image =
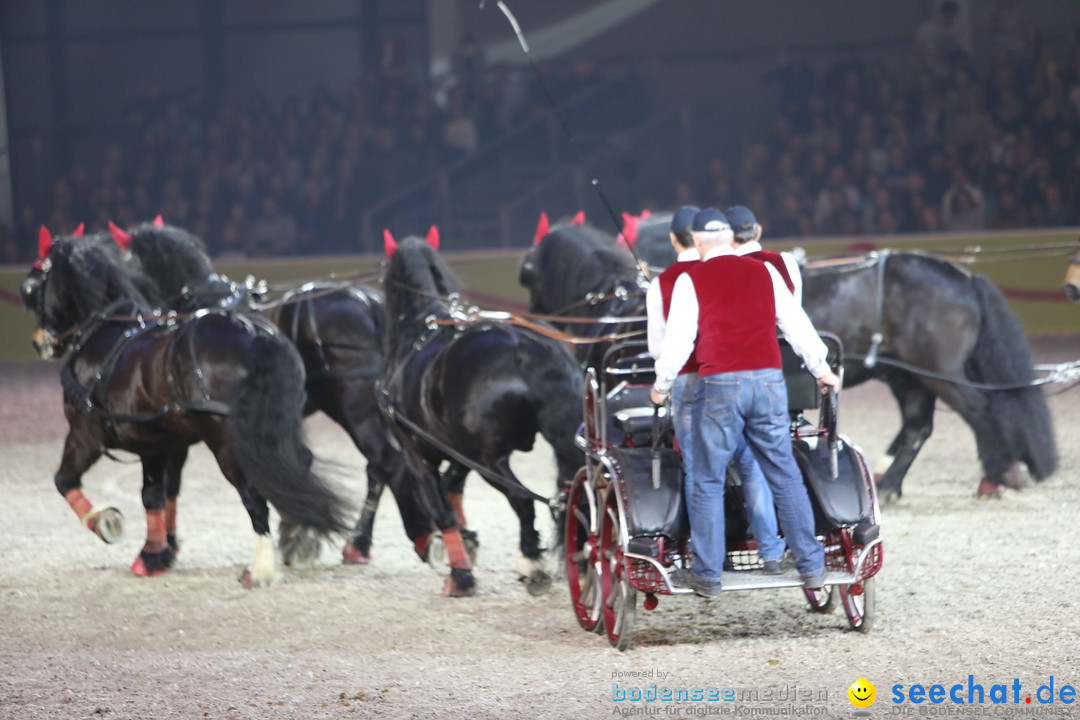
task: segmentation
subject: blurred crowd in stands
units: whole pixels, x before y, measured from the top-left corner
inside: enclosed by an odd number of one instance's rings
[[[985,19],[989,56],[977,59],[955,23],[956,5],[946,0],[917,31],[910,68],[863,61],[847,47],[819,72],[796,47],[761,80],[779,93],[774,119],[736,163],[717,157],[674,188],[669,205],[746,205],[754,209],[769,238],[1068,226],[1080,223],[1080,32],[1075,30],[1067,47],[1050,47],[1029,26],[1022,0],[997,1]],[[550,113],[544,82],[553,97],[565,98],[595,83],[632,81],[622,65],[614,78],[582,59],[538,65],[543,84],[531,68],[485,67],[476,43],[466,41],[448,81],[426,89],[404,73],[368,73],[355,82],[344,99],[319,86],[305,99],[290,96],[277,108],[259,93],[210,108],[196,92],[175,98],[150,88],[129,117],[131,143],[107,149],[102,167],[73,167],[54,182],[49,207],[20,206],[14,228],[3,228],[0,262],[22,262],[34,253],[39,225],[64,233],[82,221],[95,230],[111,219],[125,226],[159,215],[204,237],[215,256],[353,251],[362,209],[476,149],[527,118]]]
[[[190,229],[205,240],[216,257],[355,252],[361,209],[467,155],[529,117],[550,111],[541,84],[558,97],[569,97],[613,78],[600,77],[594,65],[585,59],[538,63],[538,68],[484,67],[475,44],[467,40],[455,60],[453,72],[429,91],[403,71],[368,72],[355,82],[346,98],[335,97],[326,87],[315,87],[307,99],[291,96],[275,108],[262,92],[207,108],[200,92],[171,96],[149,86],[127,118],[129,142],[108,147],[101,167],[75,166],[55,180],[47,208],[24,202],[18,210],[14,229],[1,229],[0,262],[21,262],[36,253],[38,228],[44,223],[55,233],[68,232],[83,222],[89,231],[104,229],[110,219],[125,227],[161,214],[167,222]]]
[[[956,23],[957,4],[944,1],[916,33],[911,66],[896,74],[880,62],[865,63],[844,46],[820,74],[797,49],[761,79],[778,87],[779,107],[766,133],[747,148],[736,168],[717,158],[702,169],[702,177],[678,184],[673,204],[746,205],[753,208],[770,238],[1074,226],[1080,223],[1080,28],[1073,31],[1070,45],[1055,52],[1027,23],[1025,2],[1008,0],[985,6],[993,11],[975,21],[987,30],[988,53],[983,74]]]

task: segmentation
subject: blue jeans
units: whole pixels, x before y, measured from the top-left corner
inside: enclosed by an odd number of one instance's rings
[[[772,494],[756,459],[744,439],[741,435],[733,459],[736,470],[742,482],[746,509],[751,530],[758,542],[760,558],[764,561],[780,560],[785,548],[785,542],[778,537],[778,528]],[[698,378],[697,374],[683,374],[676,379],[671,390],[673,427],[682,455],[685,475],[684,486],[684,498],[689,508],[692,503],[694,453],[692,435],[694,402],[697,394]]]
[[[684,496],[686,503],[690,504],[693,485],[693,448],[692,433],[693,421],[692,414],[697,391],[698,377],[696,373],[678,375],[671,388],[672,421],[676,439],[683,459],[684,479]]]
[[[732,461],[742,482],[745,506],[751,531],[758,543],[758,554],[762,561],[778,561],[783,554],[786,544],[778,535],[777,519],[773,496],[760,465],[747,443],[745,435],[741,435]]]
[[[780,527],[802,576],[816,575],[824,570],[824,551],[815,534],[813,510],[791,448],[786,388],[781,369],[765,369],[711,375],[699,379],[693,414],[693,501],[688,508],[694,541],[694,574],[708,581],[720,581],[726,550],[724,519],[724,494],[726,469],[744,435],[757,460],[774,497]]]

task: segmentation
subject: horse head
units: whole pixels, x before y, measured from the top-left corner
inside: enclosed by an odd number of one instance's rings
[[[69,348],[78,326],[115,303],[126,300],[140,307],[149,308],[151,304],[139,287],[138,278],[132,269],[125,266],[111,245],[92,238],[84,239],[74,236],[51,239],[46,256],[38,267],[33,268],[24,280],[21,288],[24,304],[35,316],[37,327],[34,333],[34,346],[40,356],[46,358],[62,356]]]
[[[388,258],[384,266],[382,278],[390,314],[395,317],[414,317],[423,313],[429,313],[433,304],[440,304],[447,298],[459,292],[459,284],[449,267],[437,252],[439,245],[439,232],[433,225],[424,239],[410,234],[398,243],[388,229],[384,231],[384,245]]]
[[[205,245],[199,237],[180,227],[165,224],[159,216],[151,222],[141,223],[125,231],[110,224],[110,230],[117,244],[131,253],[137,265],[169,308],[181,311],[191,311],[213,305],[232,305],[240,294],[234,284],[215,273]]]

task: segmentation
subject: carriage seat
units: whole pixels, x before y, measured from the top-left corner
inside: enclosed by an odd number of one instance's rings
[[[612,448],[612,461],[617,465],[621,480],[617,486],[622,494],[623,506],[625,511],[627,532],[632,541],[631,547],[634,552],[654,556],[659,550],[658,539],[662,537],[678,540],[689,536],[689,522],[683,495],[683,477],[681,456],[674,450],[666,447],[660,451],[661,468],[658,487],[653,486],[651,448]]]
[[[817,534],[824,534],[845,526],[856,526],[856,532],[865,543],[877,536],[877,526],[873,524],[873,501],[863,476],[861,461],[856,449],[842,438],[838,443],[838,475],[835,479],[831,477],[828,445],[823,439],[812,438],[793,440],[792,445],[795,458],[802,472],[814,510]]]
[[[619,437],[621,441],[618,445],[628,445],[632,447],[651,447],[652,441],[654,409],[651,405],[647,407],[629,407],[619,410],[612,414],[612,427],[618,435],[614,437],[609,431],[609,440]],[[662,444],[666,447],[670,447],[673,434],[673,427],[670,419],[667,414],[667,407],[660,407],[660,415],[659,430],[662,440]]]
[[[781,337],[779,341],[783,374],[787,391],[789,411],[794,414],[806,410],[819,408],[821,401],[821,394],[816,380],[803,361],[786,340]]]

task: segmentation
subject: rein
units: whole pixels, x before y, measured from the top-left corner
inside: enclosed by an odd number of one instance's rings
[[[402,425],[409,433],[434,447],[450,458],[476,472],[486,479],[509,493],[546,504],[554,511],[560,509],[561,502],[558,496],[546,497],[499,473],[477,463],[447,444],[442,442],[427,432],[419,425],[403,414],[390,398],[390,393],[381,382],[376,384],[377,398],[380,409],[388,420]]]
[[[535,317],[543,318],[548,316],[537,316],[499,311],[473,310],[465,316],[429,320],[428,324],[436,326],[451,326],[481,324],[487,322],[504,322],[528,329],[546,337],[574,345],[584,345],[618,341],[643,335],[645,331],[639,330],[608,334],[595,337],[584,337],[567,334],[545,325],[531,321]],[[627,322],[645,319],[643,318],[610,318],[605,322]]]

